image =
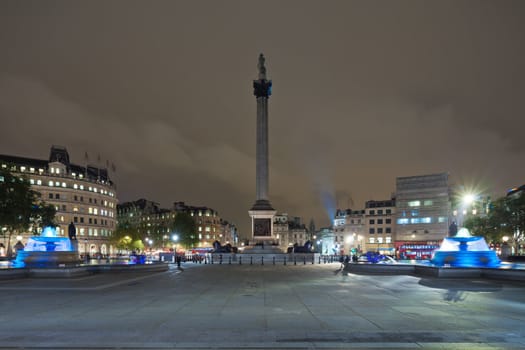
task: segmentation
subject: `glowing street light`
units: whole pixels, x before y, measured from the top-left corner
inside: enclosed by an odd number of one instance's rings
[[[467,206],[472,204],[475,200],[476,199],[476,195],[471,193],[468,193],[463,195],[462,200],[463,204]]]

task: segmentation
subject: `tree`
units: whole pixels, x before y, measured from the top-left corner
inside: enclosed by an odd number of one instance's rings
[[[525,223],[525,197],[522,193],[521,195],[500,198],[493,202],[487,216],[483,217],[471,217],[466,220],[465,225],[470,230],[476,234],[484,236],[487,241],[501,242],[504,236],[509,237],[510,243],[514,245],[515,251],[518,251],[518,247],[525,239],[524,235]]]
[[[32,189],[29,180],[24,176],[20,177],[13,174],[5,167],[0,170],[0,227],[2,227],[2,232],[8,236],[8,243],[7,252],[8,256],[12,256],[11,237],[16,233],[26,231],[36,218],[37,213],[34,206],[38,201],[40,194]]]
[[[55,205],[47,204],[45,202],[41,202],[38,204],[33,204],[33,231],[36,235],[38,233],[37,229],[39,228],[42,229],[49,226],[54,227],[56,226],[55,217],[56,213],[56,209]]]
[[[111,237],[111,243],[115,244],[116,247],[120,249],[133,250],[143,250],[144,246],[142,240],[143,238],[139,229],[137,226],[128,221],[124,220],[125,221],[119,221],[118,224]]]
[[[192,216],[186,213],[182,212],[178,212],[173,222],[172,228],[172,232],[178,235],[180,244],[187,248],[191,248],[195,246],[199,241],[197,233],[197,226]]]

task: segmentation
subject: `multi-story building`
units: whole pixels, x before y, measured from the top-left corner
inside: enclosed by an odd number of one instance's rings
[[[448,234],[450,206],[450,192],[447,173],[427,175],[406,177],[397,177],[396,182],[396,230],[395,247],[400,258],[429,258],[431,253]]]
[[[281,213],[283,214],[278,214],[274,216],[273,223],[273,229],[274,235],[279,243],[279,247],[285,252],[288,246],[293,246],[294,242],[293,240],[290,240],[289,233],[289,227],[288,223],[289,219],[287,213]]]
[[[238,242],[238,235],[235,225],[220,218],[217,211],[207,207],[188,206],[183,202],[175,202],[172,209],[162,209],[158,203],[144,199],[140,199],[136,201],[123,203],[118,206],[118,219],[120,223],[126,221],[138,228],[144,239],[145,249],[149,246],[157,248],[172,248],[177,246],[177,242],[173,239],[176,232],[172,232],[173,228],[173,221],[178,213],[187,213],[195,220],[199,242],[195,248],[205,247],[210,249],[215,241],[219,241],[222,245],[229,244],[236,245]]]
[[[295,245],[302,247],[309,241],[313,246],[313,235],[301,221],[301,217],[296,217],[290,218],[287,213],[282,213],[274,216],[273,225],[273,229],[274,235],[278,241],[281,250],[286,251],[289,247],[293,247]]]
[[[344,209],[346,210],[337,209],[333,225],[333,245],[339,247],[338,250],[340,254],[346,254],[362,252],[367,250],[367,243],[365,231],[365,210],[360,210]]]
[[[223,236],[224,229],[222,228],[222,224],[225,223],[219,216],[218,212],[213,209],[203,206],[189,206],[182,202],[175,202],[173,206],[173,210],[175,213],[182,212],[186,213],[193,217],[197,226],[197,232],[199,240],[197,247],[203,247],[208,248],[213,246],[213,242],[218,241],[222,244],[220,245],[226,244],[226,237]]]
[[[113,254],[114,248],[110,243],[110,238],[115,227],[117,202],[116,187],[110,179],[106,168],[100,168],[88,165],[82,166],[71,163],[67,149],[59,146],[52,146],[48,160],[6,155],[0,155],[0,166],[8,169],[16,174],[27,176],[33,189],[40,193],[42,200],[56,207],[56,231],[59,236],[68,236],[68,224],[72,223],[76,226],[79,254],[88,253],[92,255],[99,253],[103,255]],[[28,237],[32,235],[30,231],[22,234],[22,243],[26,242]]]
[[[144,199],[140,199],[136,201],[122,203],[117,206],[117,215],[119,223],[127,222],[136,227],[144,239],[145,248],[158,247],[165,247],[173,244],[171,233],[172,222],[176,214],[169,210],[160,208],[160,204],[155,202]]]
[[[396,202],[393,198],[389,200],[376,201],[372,200],[365,203],[365,223],[366,227],[365,232],[365,243],[368,251],[376,251],[388,255],[394,255],[395,253],[394,239],[395,235],[395,222]]]

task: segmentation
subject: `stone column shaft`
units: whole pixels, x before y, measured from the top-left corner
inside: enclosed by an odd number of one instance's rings
[[[256,200],[268,200],[269,171],[268,148],[268,97],[257,97],[257,116],[256,159]]]

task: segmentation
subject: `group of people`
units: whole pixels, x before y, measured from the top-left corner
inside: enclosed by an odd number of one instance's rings
[[[350,256],[349,255],[343,256],[341,255],[339,259],[339,261],[341,264],[341,269],[345,269],[350,262],[357,262],[358,260],[358,259],[357,255],[354,254]]]

